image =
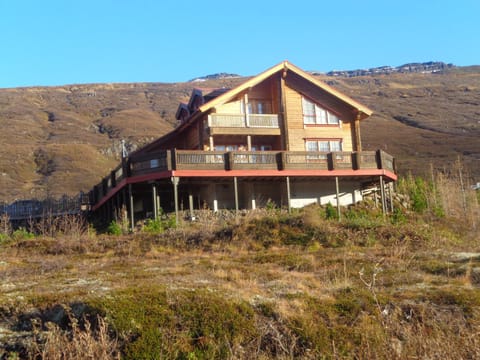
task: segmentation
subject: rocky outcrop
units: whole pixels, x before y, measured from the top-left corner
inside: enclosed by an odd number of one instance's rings
[[[379,75],[395,73],[432,73],[439,72],[455,67],[453,64],[447,64],[443,62],[431,62],[419,63],[410,63],[395,67],[390,66],[386,66],[378,67],[367,69],[347,70],[343,71],[334,70],[327,73],[326,75],[330,76],[351,77],[370,75]]]
[[[242,76],[235,74],[226,73],[223,72],[221,73],[212,74],[201,77],[195,78],[188,81],[191,82],[200,82],[208,80],[215,80],[220,79],[237,78]]]

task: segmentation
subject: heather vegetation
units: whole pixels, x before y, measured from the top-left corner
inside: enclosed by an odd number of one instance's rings
[[[399,359],[414,358],[471,359],[480,357],[480,252],[478,195],[469,187],[461,170],[447,175],[433,172],[425,179],[408,176],[399,181],[391,214],[384,215],[376,199],[372,196],[356,206],[341,209],[340,222],[333,206],[311,206],[289,212],[273,207],[238,214],[199,212],[194,223],[180,218],[178,228],[166,213],[160,221],[150,221],[132,234],[125,234],[119,222],[116,235],[97,233],[87,224],[69,219],[59,220],[53,232],[46,226],[14,233],[5,217],[0,220],[1,238],[0,359],[118,359],[292,359]]]
[[[121,151],[121,140],[125,140],[129,152],[172,130],[176,126],[175,113],[180,102],[187,102],[193,88],[232,88],[244,82],[245,78],[209,79],[201,83],[173,83],[97,84],[9,89],[0,89],[0,117],[2,153],[0,160],[0,198],[7,202],[22,199],[53,197],[78,194],[79,189],[86,192],[118,164]],[[422,73],[356,76],[352,77],[314,75],[319,79],[370,108],[375,112],[361,124],[363,150],[381,149],[396,157],[399,173],[406,174],[409,170],[416,175],[427,175],[430,162],[437,169],[448,169],[459,155],[479,182],[480,126],[478,120],[480,97],[480,67],[457,67],[432,74]]]

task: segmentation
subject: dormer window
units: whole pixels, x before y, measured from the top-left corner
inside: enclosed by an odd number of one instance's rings
[[[314,103],[314,102],[302,96],[302,101],[303,115],[304,125],[339,125],[340,121],[338,116]]]

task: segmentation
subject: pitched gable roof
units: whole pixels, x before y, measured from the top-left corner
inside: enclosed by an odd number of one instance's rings
[[[246,90],[260,83],[278,72],[286,72],[290,71],[294,73],[342,101],[347,105],[357,110],[360,114],[362,119],[372,115],[372,110],[354,100],[323,82],[318,80],[309,74],[287,61],[283,61],[260,74],[248,80],[235,88],[221,95],[199,107],[199,111],[203,113],[221,104],[228,102]]]
[[[289,71],[304,79],[315,86],[334,97],[359,113],[361,119],[365,119],[372,114],[372,110],[354,100],[323,82],[314,78],[314,77],[287,61],[283,61],[260,74],[251,78],[238,86],[230,90],[224,89],[215,93],[216,97],[212,98],[204,95],[200,89],[194,89],[186,109],[190,110],[190,116],[182,123],[169,133],[156,140],[131,154],[131,157],[154,150],[159,146],[166,143],[180,134],[183,130],[200,117],[217,106],[228,102],[237,97],[250,88],[259,84],[275,74],[280,73],[287,75]],[[201,97],[200,103],[207,101],[194,109],[195,99]],[[176,114],[183,109],[181,104]]]

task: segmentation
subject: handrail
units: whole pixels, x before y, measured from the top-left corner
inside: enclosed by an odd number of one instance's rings
[[[4,204],[0,212],[0,215],[6,214],[11,221],[32,219],[41,217],[67,215],[72,214],[77,214],[88,208],[87,204],[91,201],[86,194],[81,193],[77,196],[73,197],[64,196],[58,199],[54,199],[50,198],[43,200],[30,199],[26,200],[18,200],[10,204]]]
[[[177,170],[267,170],[302,170],[306,169],[325,170],[356,170],[383,169],[395,173],[395,158],[382,150],[373,151],[353,152],[276,151],[219,151],[179,150],[173,149],[171,150],[164,150],[130,159],[124,159],[120,165],[91,190],[90,197],[93,204],[97,203],[124,179],[128,177],[164,171]]]
[[[233,114],[223,113],[214,113],[209,115],[208,116],[208,126],[211,127],[243,128],[279,128],[279,114],[249,114],[237,113]]]

